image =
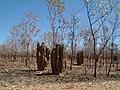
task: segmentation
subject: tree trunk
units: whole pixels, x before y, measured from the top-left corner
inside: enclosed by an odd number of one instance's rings
[[[28,55],[29,43],[27,45],[27,58],[25,60],[25,65],[28,66]]]
[[[108,78],[110,73],[113,60],[113,50],[111,50],[111,59],[109,69],[107,75]]]
[[[94,78],[96,78],[97,67],[97,63],[98,59],[95,59],[95,63],[94,74]]]
[[[71,70],[72,70],[73,58],[74,51],[73,50],[73,41],[72,39],[71,48],[72,52],[71,57],[70,69]]]
[[[93,46],[94,50],[94,58],[95,62],[94,73],[94,77],[96,78],[97,65],[98,57],[97,59],[96,52],[96,41],[94,36],[93,35],[94,44],[94,48]]]

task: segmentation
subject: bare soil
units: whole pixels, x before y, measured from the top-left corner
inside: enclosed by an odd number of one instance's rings
[[[72,70],[69,70],[69,68],[66,70],[64,70],[64,73],[59,75],[52,75],[51,72],[50,67],[46,68],[46,70],[42,72],[37,71],[36,69],[36,65],[33,65],[32,63],[31,67],[26,67],[23,62],[7,62],[3,60],[0,60],[0,90],[120,90],[120,71],[116,73],[110,75],[112,76],[108,77],[104,76],[106,75],[97,75],[97,78],[93,78],[92,71],[93,70],[89,70],[89,67],[82,66],[78,66],[74,65]]]

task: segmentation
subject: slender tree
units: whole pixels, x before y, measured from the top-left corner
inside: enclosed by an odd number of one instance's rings
[[[97,0],[99,1],[93,0],[84,0],[84,4],[86,8],[87,15],[89,24],[89,29],[90,29],[93,42],[93,51],[94,55],[92,56],[94,56],[95,64],[94,73],[94,77],[96,77],[97,63],[99,59],[99,57],[107,44],[115,30],[112,30],[111,33],[103,45],[102,47],[101,45],[101,48],[99,52],[97,50],[98,42],[97,44],[98,40],[98,38],[97,40],[99,33],[100,35],[101,27],[105,22],[107,17],[108,18],[109,16],[112,12],[117,4],[117,2],[114,2],[110,0],[103,0],[101,1]]]
[[[52,31],[53,36],[52,34],[52,42],[53,40],[52,44],[54,48],[55,44],[58,44],[60,40],[59,40],[58,36],[59,38],[59,31],[63,30],[65,28],[65,24],[67,23],[63,15],[64,6],[64,2],[63,2],[60,0],[47,0],[48,8],[48,17],[50,22],[50,26]]]
[[[29,53],[29,49],[30,51],[32,47],[33,48],[36,38],[40,30],[41,29],[37,28],[37,24],[39,21],[38,17],[36,17],[38,16],[32,13],[26,13],[26,14],[17,25],[12,28],[15,28],[15,30],[18,30],[19,34],[19,38],[20,36],[19,41],[19,42],[21,46],[21,48],[25,53],[26,51],[26,55],[24,56],[28,57],[24,60],[26,60],[25,63],[26,61],[26,65],[27,67],[27,62],[29,58],[28,59]]]
[[[80,12],[79,9],[77,12],[77,10],[73,12],[70,14],[70,19],[68,23],[68,30],[69,28],[68,36],[71,46],[71,59],[70,70],[72,70],[72,66],[74,57],[75,57],[74,52],[75,52],[75,48],[77,45],[76,41],[78,40],[79,32],[78,34],[79,28],[79,24],[80,20],[79,16]]]

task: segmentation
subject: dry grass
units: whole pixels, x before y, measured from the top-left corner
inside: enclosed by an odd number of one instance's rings
[[[110,77],[107,78],[106,76],[102,75],[100,76],[99,74],[97,78],[93,78],[92,73],[92,69],[83,65],[81,66],[73,66],[73,70],[69,70],[69,68],[66,70],[65,70],[63,74],[58,75],[54,75],[50,74],[51,70],[50,71],[50,66],[43,72],[47,72],[49,74],[39,74],[42,73],[35,70],[36,68],[34,64],[31,64],[31,67],[26,67],[25,68],[24,63],[20,62],[5,62],[4,60],[0,60],[0,90],[97,90],[120,90],[120,71],[116,76],[116,72]]]

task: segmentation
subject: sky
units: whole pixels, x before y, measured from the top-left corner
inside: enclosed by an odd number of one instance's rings
[[[35,14],[38,15],[40,21],[38,26],[41,30],[43,32],[50,29],[49,24],[49,22],[47,18],[47,13],[48,15],[47,9],[47,5],[45,1],[46,0],[0,0],[0,44],[4,43],[5,38],[9,36],[10,36],[10,32],[9,32],[11,27],[15,25],[19,22],[20,22],[20,19],[26,14],[24,13],[31,12]],[[79,8],[81,5],[81,0],[63,0],[61,1],[65,2],[66,5],[64,5],[68,8],[74,7],[75,8]]]

